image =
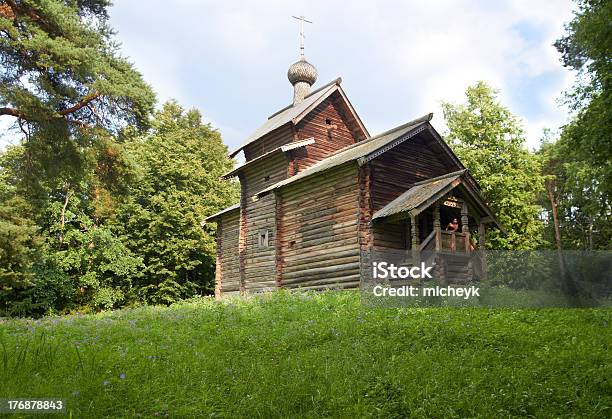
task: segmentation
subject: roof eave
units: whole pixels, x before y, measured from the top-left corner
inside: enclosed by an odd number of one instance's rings
[[[239,166],[221,176],[221,178],[226,179],[236,176],[239,172],[246,168],[251,166],[255,163],[260,161],[270,156],[279,152],[286,153],[290,151],[298,148],[307,146],[315,143],[314,137],[313,137],[300,141],[283,145],[278,147]]]
[[[407,140],[413,137],[428,128],[426,123],[422,123],[418,125],[413,129],[396,139],[365,155],[357,159],[359,165],[361,166],[379,156],[401,144]]]
[[[329,97],[334,91],[338,90],[342,79],[339,77],[331,82],[315,90],[305,97],[305,100],[312,96],[319,93],[324,92],[321,96],[301,112],[295,117],[280,125],[272,130],[258,136],[247,141],[229,153],[229,157],[233,157],[250,144],[258,140],[262,137],[281,128],[289,123],[295,125],[299,122],[323,101]],[[268,120],[291,108],[294,105],[289,105],[269,117]]]
[[[233,205],[223,209],[220,211],[207,217],[202,221],[202,225],[203,225],[221,216],[232,212],[240,209],[240,203],[237,203]]]
[[[497,219],[479,192],[470,181],[469,176],[469,171],[463,169],[458,171],[447,174],[413,184],[410,189],[401,194],[398,198],[376,212],[373,216],[373,220],[380,219],[397,217],[402,213],[410,214],[414,216],[418,215],[450,191],[462,185],[474,201],[486,215],[486,223],[495,224],[505,235],[506,231],[503,226]],[[430,196],[414,207],[386,215],[379,215],[385,213],[386,208],[396,200],[400,200],[413,188],[427,183],[446,178],[452,177],[456,177],[453,181]]]

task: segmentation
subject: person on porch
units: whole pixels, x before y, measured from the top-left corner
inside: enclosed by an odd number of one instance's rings
[[[449,231],[455,232],[458,231],[459,227],[458,219],[457,218],[453,218],[452,222],[450,222],[447,226],[446,230]]]

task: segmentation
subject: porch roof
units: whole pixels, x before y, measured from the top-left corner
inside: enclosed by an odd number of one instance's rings
[[[470,200],[485,216],[482,220],[495,224],[502,230],[504,229],[491,211],[478,191],[470,186],[469,182],[463,182],[463,176],[468,172],[465,169],[446,174],[441,176],[416,183],[409,189],[397,198],[389,203],[379,210],[374,213],[373,220],[387,217],[406,212],[412,215],[417,215],[424,210],[440,199],[446,194],[458,186],[462,185]]]

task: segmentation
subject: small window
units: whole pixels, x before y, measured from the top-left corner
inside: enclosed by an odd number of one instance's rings
[[[326,122],[326,127],[328,132],[330,132],[333,130],[337,129],[337,125],[333,123],[333,120],[329,118],[327,118],[325,122]]]
[[[258,233],[258,247],[261,248],[265,248],[269,247],[269,230],[263,230]]]

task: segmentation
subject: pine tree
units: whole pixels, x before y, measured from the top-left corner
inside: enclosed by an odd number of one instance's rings
[[[113,39],[113,32],[108,23],[107,9],[110,4],[110,0],[49,0],[43,1],[21,0],[5,0],[0,3],[0,57],[2,68],[0,91],[0,116],[9,116],[17,119],[20,127],[25,130],[39,131],[49,129],[50,124],[58,134],[62,129],[73,134],[84,128],[100,127],[109,130],[116,129],[126,124],[145,125],[154,105],[154,94],[127,60],[119,55],[117,45]]]

